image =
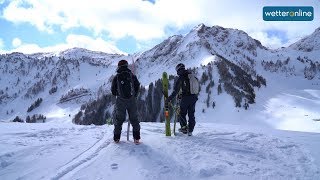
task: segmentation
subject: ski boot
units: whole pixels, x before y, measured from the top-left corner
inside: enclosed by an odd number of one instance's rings
[[[118,134],[114,134],[113,139],[115,143],[119,143],[120,141],[120,136],[122,135]]]
[[[187,134],[188,132],[188,127],[186,126],[184,126],[180,128],[179,127],[178,131],[184,133],[182,134]]]
[[[134,144],[139,145],[140,143],[139,139],[134,139]]]

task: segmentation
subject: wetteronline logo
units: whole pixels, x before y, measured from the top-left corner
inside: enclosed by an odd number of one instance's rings
[[[314,11],[313,7],[309,6],[267,6],[263,8],[263,20],[268,21],[312,21],[314,18]]]

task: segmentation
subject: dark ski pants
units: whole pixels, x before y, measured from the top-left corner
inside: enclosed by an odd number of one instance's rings
[[[113,115],[114,127],[114,140],[119,139],[120,139],[122,128],[123,122],[125,121],[126,117],[126,111],[128,111],[129,119],[130,122],[133,128],[133,138],[136,139],[140,139],[140,123],[138,119],[137,108],[136,100],[135,97],[133,97],[129,99],[125,99],[118,97],[117,96],[116,103],[114,109]]]
[[[181,127],[183,127],[187,125],[186,115],[188,114],[189,120],[188,118],[188,122],[189,132],[193,132],[195,124],[196,124],[195,119],[194,112],[195,114],[195,108],[196,102],[198,99],[196,95],[192,95],[190,96],[186,96],[182,97],[180,104],[180,113],[179,120]]]

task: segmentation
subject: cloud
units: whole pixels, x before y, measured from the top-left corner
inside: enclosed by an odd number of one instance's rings
[[[122,52],[118,49],[118,48],[114,46],[112,42],[108,42],[103,40],[102,38],[98,38],[94,39],[88,36],[81,35],[69,34],[66,39],[66,43],[58,44],[53,46],[41,47],[39,45],[35,44],[27,44],[23,43],[20,41],[21,44],[14,49],[4,53],[16,52],[20,52],[28,54],[36,53],[41,52],[57,52],[65,50],[71,48],[75,47],[84,48],[95,51],[100,51],[110,53],[126,54]]]
[[[72,35],[72,34],[68,36],[66,40],[69,47],[78,47],[85,48],[90,50],[106,52],[112,53],[116,53],[125,54],[125,53],[120,51],[112,42],[107,42],[105,41],[101,38],[92,39],[91,37],[82,35]]]
[[[209,26],[218,25],[225,27],[241,29],[251,34],[255,34],[257,38],[263,42],[267,42],[271,41],[270,45],[279,43],[276,36],[268,39],[262,33],[270,29],[276,29],[287,32],[287,37],[289,41],[310,34],[318,26],[319,17],[315,16],[314,22],[266,22],[262,20],[262,7],[270,5],[279,5],[302,6],[308,5],[314,7],[314,12],[320,11],[320,5],[317,1],[311,0],[298,1],[286,0],[279,1],[277,0],[261,1],[251,0],[242,1],[226,0],[223,1],[219,0],[157,0],[154,4],[147,1],[119,0],[120,1],[108,0],[61,0],[47,1],[25,0],[12,0],[8,6],[4,9],[2,16],[7,20],[16,23],[30,23],[42,31],[46,31],[52,33],[59,29],[64,31],[72,28],[83,27],[92,31],[97,36],[106,35],[113,40],[117,40],[124,37],[131,36],[140,41],[147,41],[159,38],[164,38],[171,34],[166,34],[166,28],[170,27],[176,30],[169,33],[174,33],[186,27],[194,26],[201,23],[204,23]]]
[[[153,5],[148,2],[126,0],[116,1],[90,0],[84,0],[80,1],[74,0],[37,1],[31,0],[14,0],[3,10],[3,18],[9,21],[17,23],[29,23],[42,31],[53,33],[56,26],[64,30],[77,27],[84,27],[93,31],[97,35],[104,33],[108,33],[113,38],[119,38],[127,36],[133,36],[139,39],[147,39],[164,36],[163,23],[158,23],[157,17],[153,17],[152,14]]]
[[[12,46],[16,48],[17,47],[19,47],[22,43],[20,39],[18,38],[14,38],[12,41]]]
[[[250,36],[254,38],[259,40],[263,45],[269,48],[279,48],[283,46],[282,40],[279,37],[273,36],[270,37],[266,32],[254,32],[256,33],[251,33]]]

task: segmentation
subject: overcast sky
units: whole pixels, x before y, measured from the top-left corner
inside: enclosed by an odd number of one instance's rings
[[[91,50],[106,51],[115,51],[119,50],[126,53],[131,53],[145,50],[151,48],[170,36],[176,34],[185,34],[198,24],[203,23],[208,26],[218,25],[228,28],[237,28],[245,31],[251,36],[259,40],[267,47],[276,48],[288,45],[307,35],[311,34],[320,24],[318,13],[320,9],[320,0],[314,0],[153,0],[147,1],[135,0],[23,0],[0,0],[0,53],[16,51],[27,53],[32,53],[42,51],[57,51],[73,47],[83,47]],[[262,18],[262,10],[264,6],[314,6],[314,21],[304,22],[265,22]]]

